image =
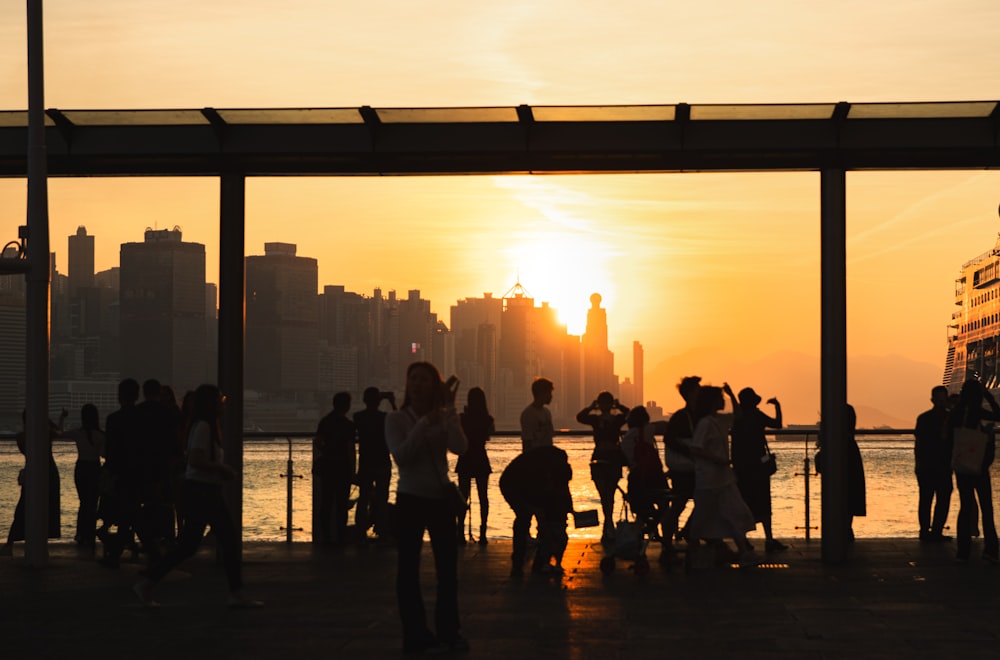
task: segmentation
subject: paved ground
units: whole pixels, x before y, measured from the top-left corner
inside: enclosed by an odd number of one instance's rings
[[[601,546],[572,542],[564,563],[568,573],[559,581],[532,576],[517,580],[509,577],[509,540],[465,547],[460,554],[460,598],[463,632],[472,645],[469,658],[625,659],[678,657],[683,658],[994,658],[1000,656],[1000,568],[975,560],[966,565],[955,564],[952,545],[926,545],[913,540],[861,540],[855,544],[852,560],[843,566],[826,566],[819,560],[820,542],[795,542],[771,564],[752,569],[724,567],[666,571],[653,559],[650,574],[640,578],[620,559],[611,575],[600,573]],[[395,551],[390,547],[350,548],[338,554],[303,544],[246,544],[244,557],[248,593],[266,602],[261,610],[228,610],[225,583],[210,547],[161,584],[155,596],[164,604],[156,610],[141,607],[130,590],[143,564],[125,562],[118,571],[105,570],[67,544],[50,545],[51,563],[45,570],[25,567],[20,544],[13,558],[0,558],[0,641],[3,658],[319,658],[399,658],[401,642],[394,595]],[[433,606],[431,560],[425,555],[425,590]]]

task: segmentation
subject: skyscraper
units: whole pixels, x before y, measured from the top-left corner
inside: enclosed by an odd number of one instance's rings
[[[86,227],[81,225],[77,230],[76,234],[68,237],[68,263],[69,293],[71,297],[77,296],[81,287],[94,287],[95,263],[95,237],[87,234]]]
[[[155,378],[181,392],[194,388],[203,381],[216,379],[214,365],[206,365],[205,294],[205,247],[201,244],[183,242],[180,227],[169,230],[146,229],[144,243],[122,243],[120,255],[120,282],[121,376],[141,380]]]
[[[608,391],[617,396],[617,379],[614,375],[613,354],[608,348],[608,331],[606,310],[601,307],[602,297],[597,292],[590,296],[591,307],[588,311],[586,329],[582,339],[584,366],[584,392],[585,400],[590,400],[602,391]]]
[[[458,301],[451,308],[451,331],[454,337],[456,373],[463,384],[462,391],[467,392],[470,387],[480,387],[485,391],[490,409],[495,411],[496,405],[497,373],[497,354],[503,308],[503,299],[494,298],[491,293],[484,293],[482,298],[468,298]]]
[[[318,387],[319,318],[318,277],[318,264],[316,259],[296,256],[297,245],[282,243],[266,243],[264,256],[247,256],[246,264],[246,388],[261,392],[292,394],[296,392],[315,393]]]

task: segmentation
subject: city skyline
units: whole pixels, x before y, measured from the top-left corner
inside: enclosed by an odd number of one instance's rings
[[[60,108],[403,107],[697,103],[851,102],[1000,99],[1000,60],[993,56],[1000,6],[985,0],[868,3],[852,0],[831,7],[780,0],[750,5],[729,0],[690,4],[640,0],[624,9],[596,4],[515,2],[485,7],[437,0],[418,6],[399,2],[334,8],[314,0],[244,3],[220,0],[209,11],[190,0],[165,5],[146,1],[102,0],[85,4],[53,0],[46,3],[46,106]],[[766,365],[739,378],[753,385],[774,359],[787,378],[769,385],[778,397],[802,389],[798,378],[813,377],[819,356],[819,174],[704,174],[520,177],[247,179],[247,251],[273,239],[272,227],[322,261],[319,281],[341,282],[355,291],[420,289],[432,301],[458,300],[470,292],[501,291],[518,281],[559,310],[572,332],[582,333],[590,294],[599,290],[615,323],[608,335],[620,371],[628,373],[633,337],[644,337],[647,389],[673,406],[679,359],[695,351],[692,365],[709,381],[735,380],[737,363]],[[896,416],[905,419],[927,406],[927,393],[943,367],[955,279],[961,264],[994,244],[1000,175],[995,172],[849,172],[847,176],[848,354],[873,364],[891,355],[925,366],[918,381],[869,387],[867,371],[849,369],[849,398],[888,409],[888,397],[905,388],[909,406],[892,403]],[[80,223],[113,241],[140,234],[144,227],[183,227],[187,236],[206,245],[206,271],[218,272],[218,181],[198,179],[62,179],[49,182],[52,237],[69,236]],[[0,109],[26,108],[24,6],[0,6]],[[24,180],[2,180],[0,184],[0,239],[14,239],[25,214]],[[808,397],[785,411],[790,420],[815,421],[816,405]],[[110,261],[98,245],[97,263]]]

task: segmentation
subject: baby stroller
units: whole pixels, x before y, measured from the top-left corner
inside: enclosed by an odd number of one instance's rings
[[[618,487],[623,499],[620,517],[616,524],[614,550],[602,559],[600,565],[602,573],[609,574],[615,570],[616,558],[634,562],[628,568],[641,577],[649,573],[649,564],[646,552],[649,542],[663,541],[660,535],[660,522],[662,513],[669,504],[670,492],[660,463],[653,447],[653,456],[656,460],[655,464],[645,462],[637,455],[636,467],[629,471],[627,492]]]

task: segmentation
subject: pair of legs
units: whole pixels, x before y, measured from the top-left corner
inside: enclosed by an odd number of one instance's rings
[[[367,534],[367,530],[373,526],[377,537],[389,536],[388,505],[389,484],[391,473],[391,464],[383,468],[358,474],[359,484],[359,492],[355,515],[355,522],[358,533],[362,538]]]
[[[950,471],[942,471],[937,473],[931,472],[917,473],[917,477],[919,493],[918,506],[918,523],[920,527],[920,540],[930,540],[942,538],[945,524],[947,519],[953,486]],[[933,518],[931,516],[933,503]]]
[[[669,475],[671,490],[671,499],[662,523],[663,529],[662,535],[664,540],[664,548],[670,550],[673,540],[678,531],[680,517],[688,502],[693,498],[695,486],[695,477],[693,471],[689,472],[671,471]]]
[[[350,501],[351,474],[323,474],[320,481],[320,500],[318,509],[319,523],[319,538],[322,543],[328,545],[341,545],[347,542],[346,534]]]
[[[617,491],[618,482],[621,477],[621,468],[606,461],[594,460],[590,466],[591,476],[600,497],[603,519],[603,528],[602,541],[611,539],[614,535],[614,517],[615,495]]]
[[[998,538],[994,518],[990,475],[988,471],[980,475],[967,475],[956,473],[956,479],[960,500],[957,535],[957,558],[962,561],[969,560],[971,544],[977,511],[977,498],[978,508],[981,512],[982,534],[984,541],[983,557],[994,562],[998,560]]]
[[[403,631],[404,651],[417,652],[432,646],[437,642],[452,643],[458,640],[459,624],[457,596],[457,565],[456,518],[449,510],[445,500],[425,498],[405,493],[397,493],[396,510],[398,519],[397,538],[397,575],[396,588]],[[434,615],[436,635],[428,629],[420,582],[420,558],[425,530],[429,533],[437,577],[437,598]]]
[[[488,474],[475,478],[480,509],[480,544],[485,544],[488,517],[489,513],[488,484]],[[471,490],[471,482],[473,477],[466,475],[459,475],[458,484],[461,491],[468,501]],[[457,533],[464,538],[465,519],[467,511],[463,509],[459,516]]]
[[[539,572],[552,565],[552,560],[559,568],[568,540],[566,529],[566,514],[558,515],[546,515],[543,509],[526,502],[509,502],[515,514],[513,529],[512,573],[516,576],[522,574],[526,556],[532,516],[536,519],[538,534],[538,544],[532,565],[532,571]]]
[[[144,581],[135,586],[135,590],[146,604],[152,604],[152,590],[156,583],[182,562],[194,555],[202,542],[207,527],[211,527],[220,546],[223,564],[231,597],[234,601],[243,602],[240,593],[243,587],[238,533],[224,501],[221,485],[187,480],[184,484],[181,499],[184,522],[173,549],[151,566]]]
[[[78,545],[92,549],[95,545],[95,537],[97,525],[98,485],[101,467],[99,461],[77,461],[74,470],[74,480],[79,500],[79,506],[77,518],[77,528],[75,538]]]

